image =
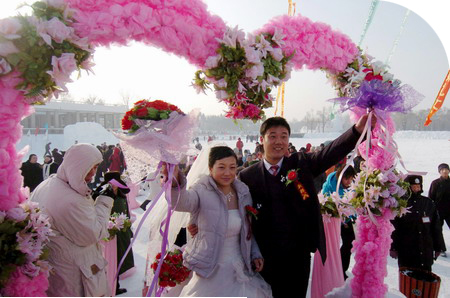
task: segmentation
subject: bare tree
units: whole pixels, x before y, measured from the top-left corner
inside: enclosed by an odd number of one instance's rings
[[[317,113],[318,120],[321,126],[322,132],[324,132],[326,126],[330,123],[332,119],[331,118],[332,107],[330,106],[326,107],[323,107],[321,111],[320,109]]]
[[[120,93],[121,99],[123,104],[127,106],[128,108],[130,103],[132,99],[131,93],[130,95],[129,91],[121,90]]]
[[[313,111],[308,111],[310,112],[307,112],[305,117],[303,119],[304,125],[306,126],[307,130],[307,132],[312,132],[316,129],[319,122],[317,118],[318,117],[315,117]]]
[[[96,95],[92,95],[92,94],[85,98],[84,98],[83,102],[87,104],[96,105],[104,105],[105,103],[105,101]]]
[[[59,96],[58,99],[59,101],[66,102],[74,102],[75,100],[75,99],[70,93],[66,92],[62,92]]]

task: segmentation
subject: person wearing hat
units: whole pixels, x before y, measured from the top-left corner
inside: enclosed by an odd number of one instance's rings
[[[442,227],[440,223],[439,216],[433,201],[426,197],[421,195],[422,191],[422,176],[414,175],[410,175],[404,180],[410,184],[410,192],[405,195],[409,197],[407,205],[410,212],[401,217],[396,217],[392,222],[395,229],[392,234],[391,257],[398,259],[398,266],[421,269],[430,271],[434,260],[438,257],[444,246],[444,241],[442,233]]]
[[[118,213],[119,214],[123,213],[130,219],[130,214],[126,194],[130,191],[127,185],[121,177],[120,172],[116,171],[104,173],[104,180],[95,191],[93,196],[94,200],[98,194],[104,195],[114,198],[114,203],[110,214]],[[125,253],[130,244],[133,234],[130,228],[124,232],[122,231],[117,232],[116,236],[117,240],[117,264],[118,266]],[[119,275],[134,267],[134,258],[132,249],[130,249],[119,271]],[[116,296],[127,292],[127,290],[120,287],[118,279],[117,278],[116,287]]]
[[[93,146],[89,144],[77,144],[69,148],[62,163],[59,167],[56,174],[51,176],[40,184],[32,194],[30,200],[39,204],[39,208],[49,217],[53,233],[48,244],[49,254],[49,263],[52,268],[49,278],[49,287],[46,294],[53,297],[110,296],[110,290],[108,286],[106,275],[106,261],[102,255],[100,241],[109,235],[107,227],[114,199],[106,195],[99,195],[94,203],[91,197],[92,191],[87,185],[92,179],[102,159],[100,152]],[[42,176],[42,168],[38,173]]]
[[[441,222],[441,226],[446,222],[448,227],[450,228],[450,187],[449,168],[449,164],[443,163],[438,166],[440,177],[432,182],[430,188],[429,192],[429,196],[436,204],[439,215]],[[446,252],[445,243],[443,250],[441,254],[442,257],[447,257]]]

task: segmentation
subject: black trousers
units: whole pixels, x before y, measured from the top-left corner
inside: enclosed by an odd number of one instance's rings
[[[341,233],[342,245],[340,249],[342,265],[344,274],[344,276],[346,276],[345,272],[348,270],[350,262],[352,245],[353,240],[355,240],[355,236],[353,228],[354,227],[350,224],[347,225],[341,224]]]
[[[311,257],[309,253],[281,254],[274,257],[265,258],[264,268],[261,274],[265,281],[271,285],[273,297],[275,298],[298,297],[306,297],[309,279]]]
[[[450,214],[443,217],[440,215],[440,219],[442,227],[444,226],[444,222],[446,223],[449,228],[450,228]],[[443,251],[445,252],[446,251],[446,247],[445,240],[444,238],[444,247]]]

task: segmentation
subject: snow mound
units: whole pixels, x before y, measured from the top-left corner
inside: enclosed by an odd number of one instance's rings
[[[104,142],[107,144],[116,144],[120,141],[110,132],[98,123],[90,122],[79,122],[72,125],[67,125],[64,129],[64,148],[68,148],[73,145],[77,140],[79,144],[80,143],[87,143],[95,145],[99,145]]]

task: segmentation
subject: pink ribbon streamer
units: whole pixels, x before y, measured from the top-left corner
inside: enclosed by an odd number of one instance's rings
[[[113,179],[108,182],[109,183],[119,188],[124,189],[129,189],[129,187],[125,185],[122,184],[115,179]]]
[[[164,191],[169,187],[172,185],[168,184],[172,182],[168,180],[163,186],[159,193],[156,195],[154,199],[152,199],[150,205],[145,212],[142,217],[134,234],[134,236],[130,244],[124,254],[124,255],[119,263],[116,275],[115,276],[115,280],[117,280],[121,266],[122,266],[125,259],[135,242],[142,226],[146,219],[148,215],[155,205],[161,196]],[[159,173],[163,163],[162,160],[158,165],[158,166],[152,178],[150,178],[150,181],[154,180]]]

